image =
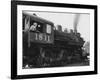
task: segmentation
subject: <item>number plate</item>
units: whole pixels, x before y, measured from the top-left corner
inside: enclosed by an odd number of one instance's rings
[[[45,33],[36,33],[30,32],[30,41],[33,42],[38,42],[42,43],[40,42],[45,43],[52,43],[53,42],[53,38],[52,35],[49,35]]]

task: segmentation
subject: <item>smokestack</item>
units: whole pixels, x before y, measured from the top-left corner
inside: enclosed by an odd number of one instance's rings
[[[74,32],[76,35],[77,31],[77,27],[79,20],[80,14],[76,14],[75,16],[74,27]]]

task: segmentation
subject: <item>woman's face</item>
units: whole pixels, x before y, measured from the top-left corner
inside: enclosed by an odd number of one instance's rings
[[[37,23],[33,23],[34,26],[37,26]]]

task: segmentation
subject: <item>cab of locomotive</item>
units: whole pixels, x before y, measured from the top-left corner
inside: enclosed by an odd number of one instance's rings
[[[50,44],[51,43],[52,44],[54,40],[54,30],[53,32],[54,25],[51,21],[47,20],[36,15],[32,15],[27,13],[28,14],[24,13],[23,14],[23,29],[24,33],[27,33],[27,37],[28,35],[27,40],[29,43],[37,43]]]

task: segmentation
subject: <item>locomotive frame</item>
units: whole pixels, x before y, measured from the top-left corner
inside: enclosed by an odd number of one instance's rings
[[[14,79],[30,78],[35,78],[50,77],[65,76],[80,75],[96,74],[97,74],[97,6],[95,5],[85,5],[75,4],[71,4],[55,3],[39,2],[23,1],[11,1],[11,16],[12,14],[11,19],[11,78]],[[26,74],[28,70],[25,71],[23,70],[26,70],[21,68],[20,70],[19,67],[20,69],[19,64],[19,60],[18,62],[19,58],[20,60],[19,53],[21,54],[18,50],[20,46],[18,46],[18,40],[21,38],[17,37],[20,35],[18,31],[18,13],[19,15],[18,10],[18,6],[22,6],[20,5],[25,6],[38,6],[51,7],[55,7],[63,9],[63,8],[67,8],[71,9],[70,8],[74,9],[74,8],[82,10],[80,9],[84,9],[91,10],[93,11],[93,17],[95,18],[90,18],[95,20],[93,20],[94,26],[93,24],[94,30],[93,29],[94,33],[94,37],[90,39],[93,39],[94,44],[92,45],[94,46],[93,49],[94,53],[93,51],[93,56],[92,56],[94,60],[92,61],[94,61],[92,67],[93,70],[75,71],[70,71],[68,72],[61,69],[63,71],[59,72],[60,71],[56,72],[47,72],[47,71],[52,70],[59,70],[60,68],[55,69],[57,68],[50,69],[52,68],[48,68],[48,70],[44,73],[43,74],[42,72],[46,70],[45,68],[36,70],[34,69],[34,71],[30,70],[28,71],[33,71],[31,72],[32,73]],[[34,72],[35,71],[40,71],[41,73],[39,73],[33,74],[32,72]],[[21,73],[21,70],[22,70],[23,73],[19,74],[20,71]],[[67,69],[67,67],[62,67],[62,68]],[[50,47],[52,44],[49,45],[49,46]],[[54,41],[54,36],[53,39]],[[75,68],[74,66],[73,69]],[[43,46],[42,44],[41,46]],[[29,45],[30,47],[30,44]],[[91,65],[90,66],[91,68]]]

